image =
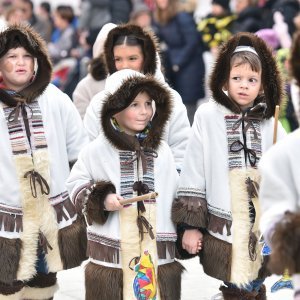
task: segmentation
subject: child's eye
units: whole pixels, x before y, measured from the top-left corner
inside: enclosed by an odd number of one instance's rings
[[[146,104],[148,106],[152,106],[152,105],[151,101],[147,101]]]
[[[115,58],[114,61],[117,62],[121,61],[121,59],[119,58]]]
[[[253,83],[257,83],[257,79],[253,78],[252,78],[248,80],[250,81],[248,82]]]
[[[137,105],[137,103],[132,103],[131,105],[132,107],[136,107]]]
[[[137,57],[130,57],[131,62],[132,61],[137,60]]]
[[[241,77],[236,76],[235,75],[232,79],[236,81],[241,79],[239,78]]]

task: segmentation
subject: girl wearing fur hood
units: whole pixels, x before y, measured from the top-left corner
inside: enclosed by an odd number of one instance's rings
[[[107,79],[105,89],[107,94],[101,113],[102,133],[82,151],[70,174],[67,185],[76,206],[80,207],[84,206],[88,226],[87,230],[89,261],[85,270],[86,300],[100,299],[107,300],[135,299],[140,291],[148,299],[160,299],[169,300],[180,299],[182,265],[174,260],[175,254],[176,229],[171,220],[171,207],[176,191],[178,176],[170,148],[161,138],[172,109],[172,102],[169,90],[153,78],[129,69],[116,72]],[[138,284],[141,273],[134,266],[140,259],[140,269],[146,254],[150,256],[152,261],[152,279],[144,289]],[[158,198],[122,206],[119,200],[158,191]]]
[[[11,26],[0,33],[0,158],[1,163],[0,174],[0,292],[0,299],[52,299],[57,286],[56,281],[56,271],[77,266],[85,259],[85,246],[86,240],[85,227],[79,222],[74,206],[68,196],[65,186],[65,182],[69,174],[69,164],[75,161],[80,150],[88,141],[79,114],[69,98],[50,83],[52,67],[43,41],[30,27],[20,26]]]
[[[119,70],[127,68],[146,74],[151,74],[158,80],[165,85],[170,92],[173,109],[170,118],[167,122],[163,138],[169,145],[172,151],[175,161],[177,169],[180,170],[186,146],[190,131],[190,126],[186,109],[179,94],[168,86],[165,82],[164,78],[160,69],[160,62],[156,40],[152,33],[143,29],[138,26],[128,24],[115,26],[110,23],[104,26],[99,34],[104,40],[104,57],[109,74],[112,74]],[[99,134],[101,130],[101,123],[99,119],[101,114],[102,102],[105,97],[105,90],[95,95],[88,107],[84,119],[84,124],[90,138],[90,140],[94,140]]]
[[[265,299],[265,289],[263,283],[261,248],[259,241],[260,234],[258,229],[259,211],[257,193],[259,178],[257,164],[264,152],[272,145],[275,107],[280,101],[282,94],[281,79],[271,52],[260,38],[250,33],[238,33],[222,46],[210,79],[210,87],[213,98],[207,103],[200,106],[197,111],[186,153],[177,193],[178,200],[173,203],[172,220],[180,225],[182,238],[179,248],[184,258],[199,253],[205,273],[222,281],[226,284],[221,287],[224,299]],[[278,129],[278,139],[286,134],[279,124]]]

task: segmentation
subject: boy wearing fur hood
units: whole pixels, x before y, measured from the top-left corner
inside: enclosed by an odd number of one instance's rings
[[[262,285],[264,278],[262,266],[261,246],[259,242],[260,234],[258,229],[259,211],[257,192],[259,181],[257,164],[264,152],[272,145],[275,107],[280,101],[282,94],[281,79],[271,52],[260,38],[250,33],[238,33],[222,46],[211,76],[210,83],[213,98],[207,103],[200,106],[196,113],[177,192],[178,199],[173,204],[172,219],[181,228],[182,241],[179,246],[182,257],[198,254],[206,274],[223,281],[225,285],[221,287],[224,299],[265,299],[265,289]],[[278,139],[286,134],[279,124],[278,129]]]
[[[107,23],[101,30],[99,34],[99,44],[102,40],[104,47],[104,59],[106,63],[107,69],[110,75],[121,69],[127,68],[136,70],[144,74],[149,74],[153,76],[167,88],[171,94],[172,105],[173,109],[170,118],[166,124],[166,129],[162,138],[167,142],[171,149],[176,163],[176,168],[180,171],[185,150],[190,132],[190,124],[187,115],[187,111],[178,92],[168,86],[161,71],[161,67],[156,38],[151,31],[145,30],[138,26],[130,24],[115,25],[111,23]],[[88,133],[90,140],[94,140],[102,130],[100,119],[103,99],[105,98],[105,91],[102,91],[93,97],[90,104],[87,109],[84,119],[84,125]],[[127,66],[116,66],[123,60],[128,60],[132,63],[137,61],[137,54],[132,52],[131,48],[138,48],[141,55],[140,59],[142,64],[141,69],[134,69],[127,61]],[[115,48],[119,47],[126,47],[126,53],[123,49],[122,57],[115,58]]]
[[[259,169],[262,177],[259,196],[262,206],[262,213],[260,227],[267,243],[271,247],[272,251],[270,256],[269,267],[272,272],[279,275],[283,274],[287,269],[289,274],[293,276],[293,284],[295,293],[294,300],[300,300],[300,160],[299,156],[300,142],[300,129],[298,129],[280,141],[265,154],[259,164]]]
[[[0,294],[0,299],[52,299],[57,286],[56,281],[56,271],[77,266],[85,259],[85,231],[78,218],[74,206],[68,196],[65,186],[65,182],[69,173],[69,164],[75,161],[80,149],[88,142],[79,114],[68,97],[50,83],[52,68],[44,42],[29,26],[11,26],[0,32],[0,159],[1,163],[0,176]]]
[[[107,96],[104,102],[100,117],[103,132],[80,153],[78,161],[74,165],[67,183],[73,201],[78,208],[84,206],[88,225],[87,229],[89,262],[85,270],[86,300],[102,299],[107,300],[135,299],[140,294],[147,295],[148,299],[158,299],[169,300],[180,299],[182,265],[174,260],[175,254],[176,229],[171,220],[171,207],[176,191],[178,176],[170,148],[161,138],[166,127],[166,123],[171,114],[172,104],[169,91],[152,77],[127,69],[114,73],[107,79],[105,91]],[[155,191],[159,193],[157,198],[122,206],[118,201]],[[147,277],[149,271],[140,271],[146,254],[152,261],[151,276]],[[139,271],[134,265],[139,261]],[[142,282],[148,282],[144,288]]]

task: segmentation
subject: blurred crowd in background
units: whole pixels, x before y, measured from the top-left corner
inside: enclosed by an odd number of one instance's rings
[[[220,44],[227,40],[234,34],[241,31],[246,31],[255,33],[263,39],[272,48],[280,66],[285,81],[286,95],[282,102],[280,119],[288,132],[292,131],[299,126],[300,118],[300,107],[297,72],[290,73],[292,63],[297,68],[297,60],[291,62],[289,58],[291,45],[294,34],[300,30],[300,0],[208,0],[204,1],[190,0],[82,0],[79,5],[80,9],[76,11],[70,1],[60,4],[53,5],[53,1],[35,2],[28,0],[0,0],[0,28],[9,25],[20,23],[28,23],[43,37],[47,44],[54,67],[52,82],[73,99],[73,95],[79,82],[90,72],[91,62],[98,58],[101,70],[105,73],[105,68],[100,61],[101,53],[92,50],[99,32],[104,25],[111,22],[117,24],[129,22],[140,26],[147,30],[152,30],[157,37],[160,48],[162,61],[162,67],[167,81],[181,96],[186,106],[191,124],[196,107],[209,99],[209,93],[207,87],[207,80]],[[103,80],[103,75],[99,76],[95,75],[95,80]]]

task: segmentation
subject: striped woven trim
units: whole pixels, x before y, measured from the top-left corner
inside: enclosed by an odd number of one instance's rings
[[[133,196],[133,185],[135,181],[135,171],[137,167],[136,165],[136,161],[130,162],[135,156],[135,152],[124,151],[120,151],[120,166],[121,178],[120,182],[121,188],[121,195],[125,198],[129,198]],[[147,173],[143,175],[143,183],[147,185],[149,189],[149,192],[153,192],[155,187],[154,178],[154,158],[149,153],[148,155],[146,150],[145,152],[147,168]],[[156,203],[156,199],[150,199],[145,201],[145,203]]]
[[[196,188],[179,188],[177,192],[177,197],[188,196],[195,197],[206,198],[206,192]]]
[[[156,238],[157,242],[166,241],[171,241],[175,242],[177,239],[177,234],[175,233],[158,233],[160,232],[156,233]]]
[[[134,169],[134,165],[136,164],[135,160],[134,162],[128,162],[131,161],[134,157],[134,152],[126,151],[120,151],[119,154],[120,158],[121,178],[120,182],[121,188],[121,196],[125,198],[129,198],[132,197],[133,193],[133,183],[135,182]]]
[[[42,114],[37,100],[33,102],[26,105],[26,110],[28,115],[31,116],[28,120],[31,134],[30,139],[31,147],[27,138],[23,117],[19,117],[16,122],[8,122],[8,118],[10,113],[16,108],[10,107],[3,105],[3,109],[6,120],[12,148],[13,155],[26,154],[30,155],[32,151],[39,149],[47,148],[45,133],[43,123]]]
[[[232,220],[232,215],[230,211],[226,211],[220,208],[216,207],[213,206],[208,203],[207,202],[208,210],[209,213],[219,217],[222,218],[229,220],[233,221]]]
[[[239,141],[243,143],[243,136],[242,121],[238,128],[234,128],[234,126],[239,119],[240,119],[240,115],[226,115],[225,120],[227,136],[228,150],[228,159],[229,169],[232,169],[245,167],[244,151],[243,150],[236,152],[230,151],[230,147],[234,142]],[[257,168],[258,163],[262,153],[261,148],[261,136],[260,121],[252,120],[252,126],[254,127],[250,126],[246,133],[246,137],[247,147],[252,150],[256,152],[256,164],[254,168]],[[254,128],[255,128],[257,139],[255,139]]]
[[[99,235],[95,233],[88,231],[87,233],[87,237],[89,241],[95,242],[99,244],[105,245],[113,248],[121,250],[121,244],[120,240],[114,239],[101,235]]]

